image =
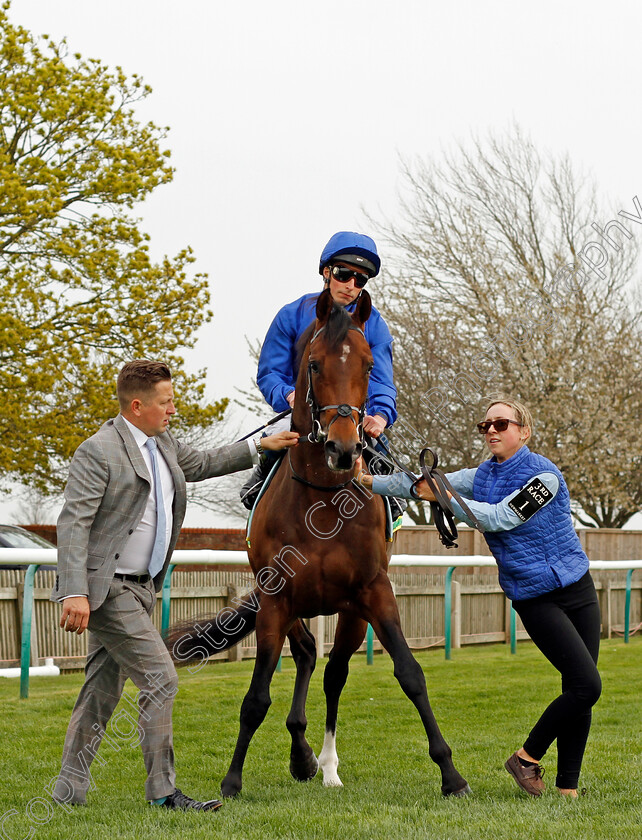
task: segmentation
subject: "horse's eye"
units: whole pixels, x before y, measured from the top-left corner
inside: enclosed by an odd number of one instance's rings
[[[310,370],[315,373],[319,373],[319,366],[317,362],[312,360],[309,364]]]
[[[374,367],[374,362],[370,362],[367,366],[366,370],[369,375],[372,371]]]

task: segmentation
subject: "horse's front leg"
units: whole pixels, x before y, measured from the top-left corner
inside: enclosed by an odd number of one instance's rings
[[[254,734],[264,719],[271,704],[270,691],[270,683],[280,655],[288,628],[291,620],[283,617],[277,610],[262,602],[261,610],[257,617],[256,631],[257,649],[255,664],[251,684],[241,706],[239,735],[233,757],[228,771],[220,786],[224,797],[236,796],[242,789],[242,771],[249,744]]]
[[[298,618],[287,635],[290,642],[290,648],[296,668],[296,678],[291,708],[286,723],[292,739],[290,762],[290,772],[297,781],[308,781],[316,775],[318,768],[318,761],[305,736],[307,721],[305,707],[310,680],[316,665],[316,645],[314,637],[302,621]]]
[[[326,721],[323,747],[319,757],[319,764],[323,772],[325,786],[343,786],[336,770],[339,762],[336,747],[336,730],[339,700],[347,679],[350,658],[363,642],[368,624],[359,617],[340,613],[334,640],[334,645],[324,672],[324,689],[326,697]]]
[[[442,779],[442,794],[447,795],[464,795],[470,792],[467,782],[456,769],[452,760],[452,753],[439,728],[429,703],[424,674],[419,664],[412,655],[401,629],[398,610],[390,582],[386,574],[381,573],[364,593],[362,602],[363,614],[372,625],[380,641],[393,660],[394,666],[394,673],[403,690],[418,710],[429,741],[429,753],[431,758],[440,768]]]

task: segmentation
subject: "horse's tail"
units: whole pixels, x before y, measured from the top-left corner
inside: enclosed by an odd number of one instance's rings
[[[239,605],[235,608],[227,607],[216,614],[178,623],[171,626],[165,639],[165,643],[174,662],[178,665],[187,665],[196,661],[204,662],[209,656],[226,650],[238,643],[255,629],[257,614],[260,608],[261,591],[257,588],[235,603]]]

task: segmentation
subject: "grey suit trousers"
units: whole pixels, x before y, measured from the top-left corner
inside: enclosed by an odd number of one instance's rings
[[[114,578],[104,603],[89,615],[89,644],[84,683],[74,708],[65,739],[61,770],[53,790],[53,798],[63,803],[84,803],[87,790],[97,787],[89,769],[95,757],[99,765],[118,760],[117,754],[123,746],[140,744],[147,773],[145,792],[148,801],[171,794],[175,788],[172,718],[173,699],[178,690],[178,681],[175,669],[168,652],[150,617],[156,600],[152,581],[141,584]],[[139,692],[125,692],[126,703],[113,715],[121,697],[127,677],[131,679]],[[95,754],[103,742],[100,756]]]

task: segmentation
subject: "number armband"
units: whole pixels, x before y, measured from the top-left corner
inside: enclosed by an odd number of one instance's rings
[[[521,489],[519,493],[508,502],[508,506],[519,518],[523,522],[525,522],[541,509],[554,495],[539,479],[535,478]]]

